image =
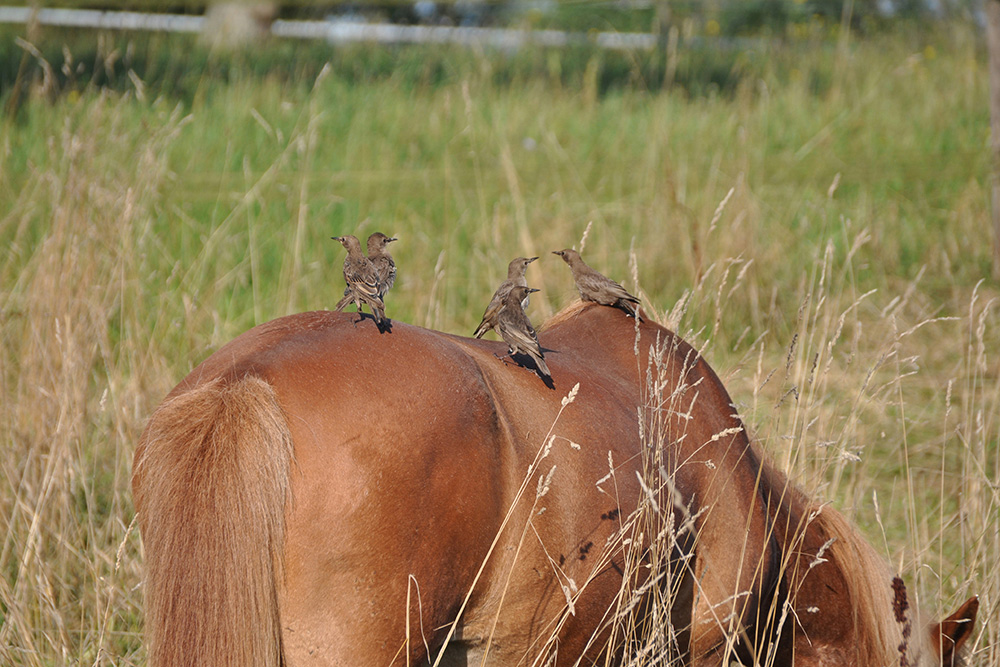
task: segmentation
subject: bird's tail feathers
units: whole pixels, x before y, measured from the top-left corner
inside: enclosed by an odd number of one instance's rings
[[[385,316],[385,309],[384,302],[376,295],[366,298],[366,302],[373,314],[377,323],[381,324],[381,323]]]
[[[341,311],[354,300],[352,295],[348,289],[344,297],[339,301],[335,307],[334,311]]]
[[[532,356],[538,370],[543,376],[551,378],[551,374],[545,362],[543,357],[539,356],[537,357]]]

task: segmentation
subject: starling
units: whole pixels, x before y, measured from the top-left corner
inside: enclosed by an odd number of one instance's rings
[[[530,293],[539,290],[524,286],[518,285],[513,287],[503,301],[503,305],[496,318],[495,328],[497,332],[508,345],[510,355],[517,353],[525,354],[532,358],[541,376],[552,378],[546,364],[534,330],[521,305],[522,300]]]
[[[367,239],[367,246],[368,258],[373,264],[378,275],[378,295],[381,300],[393,286],[396,275],[396,266],[392,257],[386,248],[387,244],[397,240],[395,237],[389,237],[380,232],[375,232]]]
[[[534,261],[539,257],[525,258],[519,257],[509,262],[507,278],[496,290],[484,314],[481,322],[474,334],[474,338],[481,338],[487,331],[496,326],[497,316],[503,306],[505,297],[509,294],[512,288],[518,285],[527,287],[524,275],[528,264]],[[529,298],[526,292],[521,304],[522,310],[528,306]]]
[[[394,237],[389,237],[380,232],[375,232],[368,237],[367,244],[368,259],[373,263],[378,275],[378,296],[384,300],[384,296],[393,286],[396,274],[395,261],[386,249],[387,244],[398,239]],[[344,293],[345,297],[349,295],[350,287],[345,287]]]
[[[384,313],[384,305],[379,295],[379,284],[377,271],[373,263],[362,253],[359,240],[355,237],[350,235],[338,237],[330,237],[340,242],[346,249],[348,253],[343,266],[343,274],[349,293],[337,303],[335,310],[339,311],[352,302],[356,304],[360,313],[363,305],[368,305],[374,316],[377,323],[381,324]]]
[[[577,251],[570,249],[552,252],[559,255],[571,268],[577,288],[583,301],[591,301],[603,305],[621,308],[634,317],[641,319],[638,315],[637,310],[639,299],[629,293],[618,283],[610,279],[591,268],[582,259]]]

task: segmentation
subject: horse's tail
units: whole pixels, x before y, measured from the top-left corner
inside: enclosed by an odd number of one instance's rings
[[[282,553],[285,507],[289,493],[290,433],[271,384],[251,374],[238,379],[216,379],[170,398],[155,411],[141,438],[134,462],[132,488],[145,551],[145,622],[150,667],[177,667],[194,665],[276,667],[282,663],[277,595],[282,575]]]

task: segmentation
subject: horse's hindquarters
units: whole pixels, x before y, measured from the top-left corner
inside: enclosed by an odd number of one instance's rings
[[[472,369],[455,370],[456,361],[441,365],[439,373],[406,368],[377,366],[363,381],[380,384],[379,401],[373,405],[370,393],[357,391],[357,383],[345,382],[345,370],[315,361],[313,376],[335,380],[306,388],[296,367],[285,366],[274,378],[288,411],[295,451],[291,480],[293,503],[287,519],[285,550],[286,578],[281,600],[284,648],[290,665],[365,665],[418,664],[442,642],[449,623],[454,619],[500,524],[504,491],[500,474],[503,446],[491,403]]]

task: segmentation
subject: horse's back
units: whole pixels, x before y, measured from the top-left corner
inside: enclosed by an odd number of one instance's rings
[[[175,396],[208,383],[257,376],[270,384],[284,413],[294,445],[290,477],[291,499],[286,509],[284,583],[280,596],[284,649],[293,664],[388,664],[403,659],[407,636],[412,659],[419,660],[442,639],[443,627],[454,619],[494,539],[501,535],[463,615],[457,650],[477,654],[489,641],[491,656],[517,661],[529,650],[543,651],[545,639],[559,638],[565,650],[581,651],[619,582],[596,572],[597,553],[609,536],[618,531],[619,500],[594,484],[609,472],[608,461],[632,461],[637,453],[634,391],[622,396],[629,382],[602,369],[600,353],[582,364],[570,353],[551,352],[556,384],[548,387],[534,372],[504,358],[502,343],[464,339],[399,323],[381,335],[371,320],[350,314],[317,312],[281,318],[246,332],[216,352],[176,388]],[[596,577],[589,593],[604,602],[555,627],[567,601],[562,586]],[[528,470],[550,434],[558,437],[541,466]],[[563,399],[576,383],[582,384],[574,405],[557,420]],[[619,485],[626,500],[634,501],[635,476],[626,473]],[[536,503],[537,476],[547,476],[552,490]],[[508,529],[500,533],[501,521],[514,505]],[[533,534],[524,540],[532,511]],[[531,486],[517,495],[529,473]]]

